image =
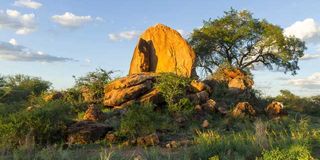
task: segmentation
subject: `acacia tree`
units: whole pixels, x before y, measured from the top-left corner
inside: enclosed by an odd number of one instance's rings
[[[253,68],[256,64],[261,64],[271,70],[274,69],[284,71],[285,73],[290,72],[295,75],[297,70],[299,70],[298,61],[303,56],[306,49],[305,43],[299,39],[294,37],[288,37],[283,34],[283,29],[276,25],[270,23],[263,19],[259,19],[253,18],[252,13],[245,10],[243,11],[239,11],[232,9],[227,12],[226,11],[224,16],[220,18],[212,20],[204,21],[204,25],[199,29],[195,29],[188,40],[197,54],[197,66],[201,68],[206,72],[211,74],[216,66],[227,63],[227,64],[240,69],[248,69]]]

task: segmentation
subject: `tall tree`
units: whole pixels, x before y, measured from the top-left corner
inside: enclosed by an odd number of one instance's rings
[[[290,72],[295,75],[297,70],[299,70],[298,61],[303,56],[306,49],[305,43],[299,39],[294,37],[288,37],[283,34],[283,29],[276,25],[270,23],[263,19],[259,19],[253,18],[252,14],[248,11],[239,11],[233,9],[227,11],[223,17],[217,19],[205,21],[203,27],[194,30],[189,39],[190,43],[194,49],[197,55],[197,66],[202,68],[206,72],[212,73],[215,67],[225,63],[237,68],[244,69],[250,69],[259,64],[264,66],[271,70],[274,69],[284,71],[285,73]]]

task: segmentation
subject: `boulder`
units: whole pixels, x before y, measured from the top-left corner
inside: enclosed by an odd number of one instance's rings
[[[209,99],[209,93],[206,91],[202,91],[197,93],[187,95],[187,96],[192,103],[195,104],[201,104],[206,103]]]
[[[208,101],[207,99],[207,102],[201,105],[201,108],[207,111],[215,111],[215,107],[216,103],[213,99],[209,99]]]
[[[186,41],[177,31],[170,28],[162,24],[158,24],[149,28],[140,36],[138,44],[135,48],[129,71],[129,75],[138,73],[147,72],[161,73],[164,72],[170,72],[187,77],[196,76],[195,71],[195,62],[196,56],[192,48]]]
[[[286,113],[284,110],[284,105],[280,102],[274,101],[268,105],[265,109],[265,111],[268,115],[270,117],[275,117],[283,115],[287,114]]]
[[[205,83],[198,80],[192,80],[190,86],[191,84],[191,88],[193,89],[190,89],[194,92],[199,92],[203,91],[207,90],[206,91],[211,93],[212,91],[211,92],[211,87],[210,87],[206,84]]]
[[[134,86],[126,88],[116,89],[109,91],[110,92],[106,91],[105,90],[104,103],[107,106],[118,106],[128,101],[136,99],[145,93],[152,89],[152,81],[150,80],[148,80],[143,83],[139,84],[138,84]],[[108,88],[107,86],[106,88]]]
[[[89,105],[87,110],[86,111],[84,115],[83,120],[94,121],[101,121],[105,120],[106,117],[105,116],[103,112],[96,106],[92,104],[90,105]]]
[[[81,87],[80,91],[82,96],[84,100],[84,102],[90,103],[94,103],[95,99],[95,95],[93,91],[92,90],[91,91],[89,87],[85,86],[84,86],[82,87]]]
[[[95,122],[93,121],[81,121],[77,122],[68,127],[67,132],[67,140],[69,144],[85,144],[99,140],[104,138],[107,132],[111,131],[114,129],[113,128],[104,124]]]
[[[43,99],[47,102],[55,100],[62,99],[63,97],[63,93],[59,92],[48,92],[50,93],[45,93],[43,97]]]
[[[235,78],[230,80],[228,84],[228,87],[231,89],[236,89],[245,90],[247,87],[244,81],[241,77],[237,77]]]
[[[155,134],[151,134],[144,137],[141,137],[137,138],[137,144],[141,146],[153,146],[159,144],[160,140],[159,142],[159,138],[158,135],[154,133]]]
[[[254,108],[247,102],[239,102],[234,109],[233,108],[232,115],[233,117],[237,117],[242,118],[246,116],[254,117],[256,114],[256,112]]]

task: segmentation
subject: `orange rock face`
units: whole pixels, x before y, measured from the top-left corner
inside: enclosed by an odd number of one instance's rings
[[[140,37],[140,39],[135,49],[133,57],[131,63],[129,74],[132,74],[144,72],[153,72],[157,73],[166,72],[170,72],[187,77],[196,76],[195,71],[195,54],[191,47],[176,30],[174,30],[162,24],[158,24],[154,26],[147,29]]]
[[[266,113],[271,117],[276,117],[281,115],[285,115],[287,113],[284,110],[283,104],[280,102],[274,101],[265,108]]]

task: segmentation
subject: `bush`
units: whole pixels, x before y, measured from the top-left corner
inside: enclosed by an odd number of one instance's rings
[[[157,129],[161,128],[161,126],[164,122],[162,118],[159,113],[154,111],[154,107],[150,104],[141,106],[142,105],[134,104],[130,106],[126,114],[122,117],[120,127],[120,133],[124,135],[128,136],[132,138],[135,138],[139,136],[143,136],[156,132]]]
[[[14,75],[16,76],[11,76],[3,77],[0,85],[0,102],[7,103],[12,103],[26,100],[28,99],[30,95],[34,95],[38,96],[45,91],[46,91],[51,87],[51,83],[47,81],[45,81],[40,78],[36,77],[32,77],[24,75]]]
[[[6,117],[2,117],[0,120],[0,132],[2,133],[0,136],[1,144],[13,146],[18,145],[22,145],[32,140],[37,144],[48,144],[64,140],[64,135],[68,124],[71,120],[72,115],[70,105],[65,103],[61,101],[53,101],[44,104],[29,111],[25,110],[20,111],[16,113],[11,114]]]
[[[192,109],[189,99],[186,99],[187,90],[191,82],[191,80],[187,78],[175,75],[176,74],[170,73],[163,73],[157,80],[156,86],[160,91],[168,105],[168,111],[172,113],[179,112],[184,110],[188,110]]]
[[[275,100],[282,102],[285,106],[287,108],[293,111],[307,114],[316,116],[320,116],[320,100],[319,96],[316,96],[308,98],[304,97],[300,97],[294,94],[287,90],[281,90],[279,95],[276,98],[275,96]]]
[[[75,87],[83,93],[86,93],[84,95],[85,100],[93,102],[101,103],[103,98],[104,92],[104,88],[105,84],[106,84],[112,80],[111,74],[115,73],[112,71],[108,71],[108,72],[103,69],[99,68],[100,69],[96,69],[96,71],[87,73],[85,76],[81,77],[78,78],[74,76],[75,82]]]

